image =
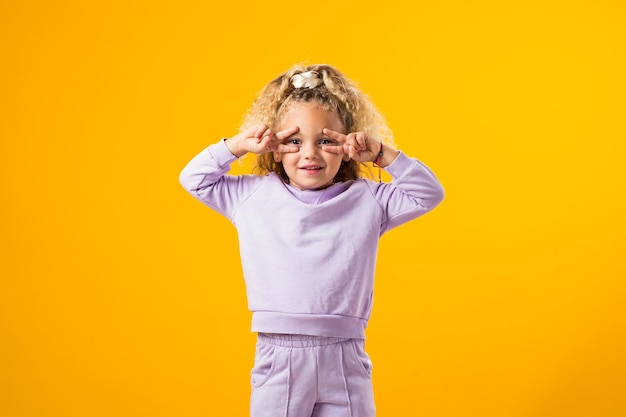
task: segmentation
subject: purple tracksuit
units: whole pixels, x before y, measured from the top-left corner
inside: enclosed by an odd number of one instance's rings
[[[262,364],[258,358],[269,350],[275,353],[288,349],[286,364],[294,360],[293,352],[316,346],[314,356],[319,360],[320,351],[328,348],[326,342],[305,342],[306,347],[287,346],[281,335],[293,335],[300,342],[303,335],[312,336],[309,340],[337,340],[336,345],[342,347],[348,339],[350,347],[343,346],[338,354],[344,364],[355,361],[360,367],[355,370],[368,377],[371,364],[362,348],[364,333],[372,308],[375,263],[379,237],[384,233],[433,209],[443,198],[443,189],[433,173],[422,163],[401,153],[385,169],[393,178],[392,183],[379,183],[364,179],[342,182],[321,190],[300,190],[286,183],[277,174],[233,176],[225,175],[236,158],[227,148],[223,140],[204,150],[189,162],[180,175],[181,184],[200,201],[227,217],[237,228],[249,308],[253,314],[251,330],[265,335],[259,339],[253,377],[253,415],[266,416],[322,416],[328,408],[322,405],[330,403],[317,398],[312,407],[290,404],[289,398],[294,398],[292,378],[284,378],[288,391],[281,413],[274,408],[264,413],[255,411],[264,407],[255,405],[256,390],[272,385],[272,376],[262,385],[254,384],[261,371],[275,375],[276,365],[274,356]],[[342,377],[347,399],[343,407],[348,411],[329,410],[337,415],[372,416],[373,405],[360,412],[354,412],[355,405],[349,401],[349,377],[344,370]],[[265,404],[281,402],[274,399]]]

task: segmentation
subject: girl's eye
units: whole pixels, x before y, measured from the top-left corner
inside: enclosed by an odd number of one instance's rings
[[[321,145],[331,145],[335,144],[333,140],[329,139],[321,139],[320,142]]]
[[[287,143],[291,145],[300,145],[300,143],[301,143],[299,139],[289,139]]]

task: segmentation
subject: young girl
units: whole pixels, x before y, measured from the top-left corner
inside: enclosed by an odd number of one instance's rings
[[[258,332],[255,361],[251,374],[251,417],[371,417],[375,415],[371,378],[371,363],[364,349],[365,329],[371,312],[375,264],[379,237],[387,231],[428,212],[443,199],[443,189],[435,176],[426,166],[391,147],[389,130],[371,102],[341,73],[329,65],[296,66],[270,82],[255,101],[239,133],[210,146],[189,162],[180,175],[181,184],[200,201],[227,217],[237,228],[249,307],[252,312],[252,331]],[[227,176],[231,162],[247,153],[257,154],[257,175]],[[360,169],[363,163],[373,163],[393,176],[392,183],[378,182],[361,178]]]

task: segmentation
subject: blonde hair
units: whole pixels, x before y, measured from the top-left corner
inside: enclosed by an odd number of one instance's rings
[[[294,103],[313,103],[328,111],[336,112],[341,120],[346,133],[363,131],[370,137],[393,146],[393,136],[384,118],[368,97],[359,90],[355,84],[335,68],[329,65],[321,64],[307,66],[298,64],[268,83],[259,94],[245,116],[241,127],[242,131],[255,124],[262,123],[275,131],[279,128],[281,115]],[[274,172],[281,176],[285,182],[289,181],[281,162],[276,162],[270,152],[258,155],[254,171],[261,175]],[[361,164],[353,160],[343,161],[333,182],[339,182],[361,178]],[[294,76],[309,73],[318,80],[311,86],[302,88],[294,87]]]

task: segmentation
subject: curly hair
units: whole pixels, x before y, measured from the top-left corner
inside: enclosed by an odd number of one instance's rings
[[[313,103],[328,111],[336,112],[342,122],[346,133],[362,131],[371,137],[393,146],[393,136],[383,116],[376,108],[369,98],[358,89],[356,84],[331,65],[319,64],[306,66],[298,64],[268,83],[259,94],[245,116],[241,127],[242,131],[255,124],[262,123],[275,131],[279,128],[281,115],[295,102]],[[281,162],[276,162],[269,152],[257,156],[254,172],[262,175],[275,171],[284,181],[290,182]],[[353,180],[361,177],[362,164],[350,159],[342,162],[333,182]],[[294,75],[311,72],[318,80],[317,85],[306,88],[297,88],[294,84]]]

